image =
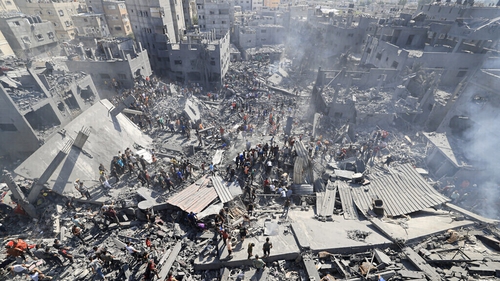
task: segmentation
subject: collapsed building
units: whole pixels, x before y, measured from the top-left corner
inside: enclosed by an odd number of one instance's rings
[[[145,79],[151,76],[152,72],[147,50],[143,49],[142,45],[133,41],[132,39],[101,39],[96,44],[88,47],[71,45],[66,44],[64,48],[68,55],[68,59],[65,63],[70,71],[77,72],[83,71],[90,74],[95,84],[104,89],[132,88],[136,81]]]
[[[446,57],[461,54],[490,59],[496,32],[495,20],[465,20],[458,24],[429,22],[415,27],[421,16],[404,15],[376,25],[372,18],[343,17],[314,9],[320,18],[298,32],[321,27],[354,44],[353,54],[337,46],[325,61],[334,62],[332,70],[309,71],[321,54],[304,55],[303,50],[289,50],[295,46],[266,46],[246,50],[246,60],[229,64],[229,55],[214,47],[229,48],[229,33],[218,39],[216,33],[179,33],[178,43],[167,43],[169,67],[178,82],[208,81],[224,85],[214,90],[192,83],[175,83],[133,71],[120,76],[122,70],[105,68],[117,61],[127,72],[138,55],[148,53],[130,40],[101,40],[95,48],[65,45],[70,57],[68,68],[103,69],[97,78],[78,71],[67,72],[48,62],[2,69],[0,132],[2,144],[19,135],[25,143],[8,144],[8,152],[24,149],[25,160],[10,172],[4,171],[2,222],[9,240],[24,234],[30,244],[50,246],[55,237],[71,248],[72,262],[43,258],[36,263],[41,271],[60,280],[84,280],[99,278],[89,268],[88,256],[107,261],[102,270],[108,280],[141,280],[147,277],[152,259],[160,281],[171,274],[180,280],[388,280],[455,280],[493,278],[500,268],[499,255],[498,206],[495,147],[498,105],[496,90],[499,77],[493,61],[477,62],[460,77],[454,68],[418,67],[419,61],[408,58],[396,64],[385,55],[434,47],[457,52],[443,52]],[[147,9],[135,2],[129,13],[139,13],[134,22],[149,21],[149,12],[157,22],[168,5]],[[93,80],[121,88],[107,101],[90,85]],[[443,41],[430,32],[441,28],[468,38]],[[362,29],[373,36],[365,46],[360,46]],[[1,253],[8,265],[21,262],[22,256],[12,259]],[[150,43],[159,34],[143,30]],[[383,53],[379,59],[367,49],[372,47]],[[300,6],[295,16],[309,13]],[[44,130],[40,143],[36,130]],[[181,24],[181,17],[167,24]],[[260,10],[260,2],[251,5]]]
[[[45,138],[55,133],[58,126],[62,127],[101,98],[90,76],[83,73],[72,73],[51,63],[42,61],[36,62],[27,65],[14,61],[3,70],[3,74],[0,78],[0,90],[3,101],[2,120],[5,127],[0,133],[3,139],[2,156],[9,156],[13,159],[26,157],[36,150]],[[11,142],[13,138],[24,140],[20,142]]]

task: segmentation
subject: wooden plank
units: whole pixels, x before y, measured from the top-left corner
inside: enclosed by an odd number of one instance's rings
[[[164,280],[167,276],[180,251],[182,247],[182,242],[180,241],[179,240],[172,250],[164,264],[161,266],[161,270],[159,274],[160,278],[157,280]]]
[[[412,249],[410,247],[406,247],[401,250],[404,252],[410,262],[418,269],[424,273],[430,281],[438,281],[442,280],[441,276],[439,275],[435,269],[431,266],[419,255]]]

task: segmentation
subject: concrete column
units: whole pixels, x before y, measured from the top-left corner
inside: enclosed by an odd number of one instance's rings
[[[459,48],[461,45],[463,41],[463,38],[460,38],[459,40],[454,47],[454,48],[452,52],[452,53],[456,53],[459,49]]]
[[[33,218],[37,218],[39,216],[38,215],[34,206],[30,204],[18,186],[14,181],[11,175],[8,171],[4,170],[3,173],[3,180],[7,185],[16,199],[23,209],[29,216]]]
[[[90,134],[90,129],[86,127],[82,127],[82,128],[79,132],[75,140],[74,141],[73,145],[78,148],[82,149]]]
[[[58,153],[40,177],[38,181],[34,182],[28,197],[29,204],[35,202],[44,185],[60,164],[65,158],[68,154],[73,144],[73,140],[69,140],[65,145]]]

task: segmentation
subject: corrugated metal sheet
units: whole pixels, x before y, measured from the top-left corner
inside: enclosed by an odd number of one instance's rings
[[[351,187],[351,193],[357,206],[364,212],[368,211],[371,207],[372,203],[372,199],[377,197],[383,201],[385,214],[391,216],[397,216],[414,212],[430,207],[439,205],[450,200],[439,193],[425,181],[425,179],[409,164],[405,164],[400,166],[391,167],[392,174],[371,180],[369,185],[358,187]]]
[[[215,188],[212,186],[210,178],[208,176],[204,176],[197,181],[193,184],[187,187],[183,190],[177,194],[168,199],[167,203],[178,207],[187,212],[193,212],[197,213],[203,211],[211,203],[217,198],[217,194]]]
[[[333,215],[333,213],[335,201],[337,189],[335,188],[333,189],[327,189],[325,192],[317,193],[316,207],[316,211],[317,215],[325,216],[332,215]]]
[[[230,201],[234,199],[229,189],[226,185],[226,182],[219,176],[213,176],[211,177],[212,183],[218,196],[222,203],[225,203]]]
[[[346,182],[339,181],[338,184],[338,189],[342,206],[344,219],[349,220],[358,220],[358,215],[351,192],[350,188],[347,184]]]

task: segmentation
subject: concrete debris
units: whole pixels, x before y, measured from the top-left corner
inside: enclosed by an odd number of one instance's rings
[[[228,66],[220,59],[202,67],[208,73],[188,72],[179,82],[153,76],[141,42],[128,39],[103,39],[84,44],[64,43],[69,59],[64,68],[55,59],[43,61],[34,57],[26,64],[13,58],[0,62],[0,163],[6,167],[1,179],[0,234],[5,244],[0,269],[0,280],[12,272],[12,280],[23,280],[25,273],[51,277],[55,280],[294,280],[473,280],[500,277],[500,233],[498,225],[496,164],[498,159],[492,141],[477,140],[476,133],[483,139],[495,139],[497,122],[481,115],[482,110],[496,117],[499,102],[496,86],[500,76],[486,55],[493,55],[498,33],[498,15],[487,20],[477,16],[471,3],[467,9],[446,2],[448,20],[438,20],[443,3],[435,2],[414,17],[409,13],[379,19],[365,14],[376,9],[396,9],[378,3],[337,7],[289,5],[261,13],[266,25],[256,24],[258,10],[251,13],[236,12],[236,46],[230,48],[233,62]],[[276,45],[262,44],[272,29],[299,37],[299,42],[277,40]],[[153,45],[156,66],[162,64],[159,54],[182,51],[187,44],[167,50]],[[122,65],[131,68],[136,61],[138,69],[118,79],[110,78]],[[195,31],[168,40],[194,40],[201,25]],[[103,65],[103,73],[91,75],[81,71]],[[197,39],[216,37],[215,29]],[[217,78],[211,71],[217,67],[225,68]],[[188,61],[174,60],[172,66],[180,67]],[[474,64],[469,73],[462,60]],[[489,69],[481,69],[479,63],[489,61]],[[445,59],[435,56],[440,52],[451,55]],[[192,68],[202,65],[196,60],[190,60]],[[294,28],[280,29],[294,21]],[[188,81],[197,77],[207,83]],[[151,17],[161,16],[151,8]],[[331,65],[331,71],[317,65]],[[308,48],[295,48],[305,42]],[[447,60],[455,69],[442,64]],[[168,70],[173,75],[185,73]],[[226,15],[225,8],[216,14]]]

